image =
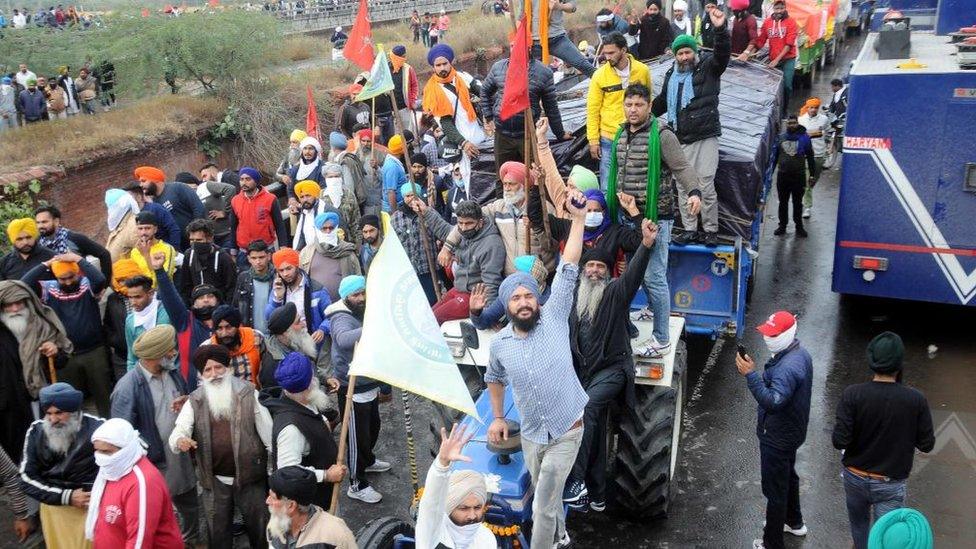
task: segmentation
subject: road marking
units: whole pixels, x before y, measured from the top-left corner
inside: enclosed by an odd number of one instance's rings
[[[715,342],[712,349],[707,358],[704,366],[695,384],[688,403],[689,406],[698,401],[701,397],[703,387],[706,379],[713,368],[724,346],[725,337],[720,337]],[[685,414],[686,421],[690,414]]]

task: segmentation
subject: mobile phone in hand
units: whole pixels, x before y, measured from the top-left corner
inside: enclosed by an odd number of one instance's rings
[[[737,351],[738,355],[744,359],[746,358],[747,354],[746,348],[740,343],[738,344],[737,345]]]

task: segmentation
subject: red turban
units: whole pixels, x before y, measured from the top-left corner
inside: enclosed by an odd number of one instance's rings
[[[276,269],[280,269],[282,265],[287,264],[297,267],[299,266],[299,256],[298,252],[291,248],[282,248],[273,254],[272,261]]]
[[[525,183],[527,175],[527,170],[524,163],[513,161],[503,163],[499,170],[499,178],[502,182],[507,181],[516,181],[521,184]]]
[[[135,169],[134,174],[135,178],[140,181],[144,179],[150,181],[158,183],[165,183],[165,175],[163,171],[155,167],[147,166],[142,166]]]
[[[356,133],[358,139],[372,139],[373,135],[373,134],[372,130],[368,129],[363,129]]]

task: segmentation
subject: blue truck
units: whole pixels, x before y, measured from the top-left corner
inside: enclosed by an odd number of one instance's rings
[[[879,59],[875,46],[880,34],[870,34],[851,70],[832,280],[833,291],[847,294],[974,306],[976,290],[976,150],[971,144],[972,131],[976,124],[976,66],[964,64],[966,57],[959,46],[965,39],[959,28],[976,24],[976,1],[943,0],[935,11],[935,31],[911,31],[910,36],[911,59]]]
[[[698,245],[670,246],[669,275],[672,297],[671,338],[741,336],[759,246],[766,199],[771,188],[775,143],[779,126],[782,75],[759,64],[732,62],[723,77],[720,104],[722,130],[719,167],[715,178],[722,242],[717,248]],[[687,370],[686,346],[682,338],[662,360],[635,357],[637,407],[613,407],[608,418],[608,509],[637,521],[666,517],[672,497],[671,484],[678,462]],[[439,429],[460,420],[475,436],[463,451],[472,461],[454,467],[479,471],[488,477],[491,499],[486,519],[503,549],[528,546],[533,489],[517,443],[510,449],[493,447],[487,440],[487,428],[493,418],[482,380],[488,361],[492,330],[479,331],[464,320],[443,323],[442,332],[476,402],[477,417],[460,417],[455,411],[435,405],[430,430],[431,456],[439,446]],[[592,164],[585,139],[585,93],[589,80],[564,80],[559,104],[565,126],[579,137],[572,141],[551,144],[558,166],[568,169],[574,164]],[[360,547],[409,549],[414,547],[410,522],[397,517],[380,517],[366,524],[356,535]],[[472,194],[486,201],[495,187],[494,160],[489,149],[473,165]],[[668,57],[648,61],[657,92],[674,58]],[[652,322],[636,319],[635,347],[651,336]],[[505,417],[514,428],[521,418],[508,391],[505,398]],[[631,309],[637,311],[645,304],[644,291],[639,291]]]

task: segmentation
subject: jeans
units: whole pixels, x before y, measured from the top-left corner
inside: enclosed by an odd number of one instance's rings
[[[244,525],[250,547],[256,549],[267,547],[266,529],[269,518],[269,512],[265,502],[267,495],[267,482],[263,480],[241,486],[235,481],[234,486],[228,486],[213,476],[212,481],[213,490],[203,490],[201,500],[210,537],[209,548],[220,549],[230,549],[234,546],[233,523],[235,508],[239,509],[244,518]]]
[[[532,531],[531,547],[548,548],[565,533],[565,521],[562,496],[566,481],[573,466],[582,441],[584,427],[571,430],[546,444],[537,444],[523,437],[521,441],[523,456],[534,486],[534,493],[532,510],[534,523]]]
[[[844,468],[843,473],[847,510],[855,549],[867,549],[870,525],[888,512],[904,506],[907,489],[907,479],[899,480],[879,480],[862,477]]]
[[[799,500],[799,479],[795,471],[795,451],[780,450],[760,442],[761,476],[762,491],[767,500],[766,511],[766,523],[763,535],[765,549],[784,549],[783,533],[784,523],[798,529],[803,523]]]
[[[552,36],[548,38],[549,52],[551,56],[557,57],[567,64],[577,69],[588,77],[592,77],[596,69],[583,55],[575,44],[570,40],[566,34],[556,36]],[[541,60],[542,56],[542,46],[538,43],[533,43],[531,53],[534,58]]]
[[[18,127],[17,120],[17,115],[15,111],[10,113],[3,113],[8,115],[6,118],[0,116],[0,132],[1,132],[7,129],[12,129]]]
[[[600,163],[599,172],[600,186],[602,191],[606,192],[608,184],[609,173],[611,161],[612,141],[611,139],[600,137]]]
[[[607,440],[606,433],[608,406],[621,396],[627,381],[626,373],[615,365],[595,373],[584,387],[589,398],[584,411],[584,430],[580,448],[571,474],[572,480],[586,483],[590,500],[596,502],[604,502],[606,491]]]
[[[653,315],[653,336],[661,345],[669,343],[669,322],[671,297],[668,281],[668,258],[673,220],[661,220],[657,222],[659,228],[644,277],[644,286],[650,308]]]

